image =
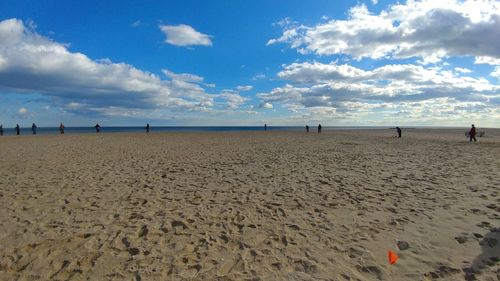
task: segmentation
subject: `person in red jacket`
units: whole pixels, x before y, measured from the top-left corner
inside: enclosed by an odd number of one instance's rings
[[[474,141],[475,142],[477,141],[475,135],[476,137],[476,129],[473,123],[472,126],[469,132],[470,141],[471,143],[473,139]]]

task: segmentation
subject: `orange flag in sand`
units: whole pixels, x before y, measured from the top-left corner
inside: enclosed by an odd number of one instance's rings
[[[399,259],[398,258],[397,254],[390,250],[388,252],[388,256],[389,262],[391,265],[397,263],[395,262]]]

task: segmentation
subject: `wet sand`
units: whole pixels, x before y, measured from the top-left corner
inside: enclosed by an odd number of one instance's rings
[[[148,135],[131,133],[65,135],[9,136],[0,139],[0,280],[435,280],[500,280],[500,130],[486,130],[486,137],[478,138],[478,143],[468,143],[462,130],[419,130],[403,130],[403,139],[394,138],[394,130],[325,131],[321,134],[300,132],[153,133]],[[387,250],[392,250],[400,256],[395,265],[388,265]]]

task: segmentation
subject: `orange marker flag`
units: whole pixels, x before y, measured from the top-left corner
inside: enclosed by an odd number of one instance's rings
[[[398,258],[397,254],[390,250],[388,252],[388,256],[389,262],[391,265],[397,263],[395,262],[399,259]]]

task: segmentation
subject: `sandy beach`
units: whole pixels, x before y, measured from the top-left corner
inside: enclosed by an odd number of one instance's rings
[[[463,130],[403,130],[403,139],[395,138],[394,130],[346,130],[317,132],[263,132],[133,133],[3,136],[0,142],[0,280],[493,280],[500,280],[500,129],[489,129],[477,143],[468,143]],[[400,256],[396,264],[390,266],[387,256],[388,249]]]

